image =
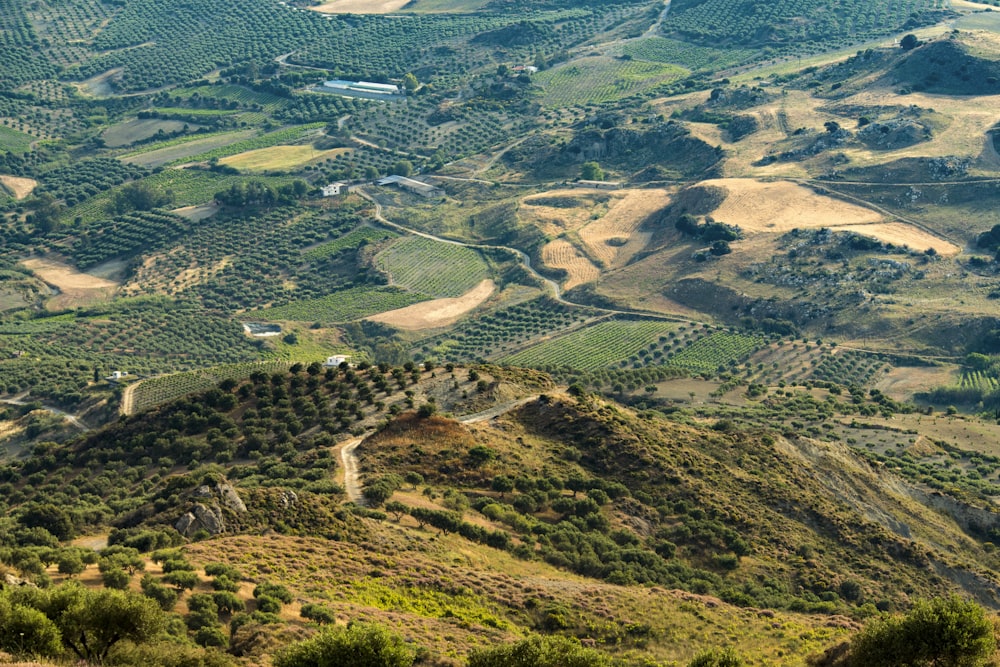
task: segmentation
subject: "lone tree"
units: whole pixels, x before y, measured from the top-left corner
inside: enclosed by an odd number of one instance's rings
[[[997,648],[991,622],[979,605],[954,596],[918,601],[907,614],[880,618],[869,623],[850,644],[850,667],[880,667],[888,664],[897,667],[975,667],[985,665]]]
[[[900,48],[905,51],[911,50],[916,47],[920,45],[920,40],[913,34],[911,33],[906,35],[901,39],[900,44]]]
[[[590,161],[584,163],[581,167],[581,180],[602,180],[606,177],[604,171],[596,161]]]

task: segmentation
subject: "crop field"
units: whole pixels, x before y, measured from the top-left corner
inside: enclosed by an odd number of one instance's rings
[[[1000,380],[996,377],[980,370],[964,370],[958,386],[964,388],[972,388],[977,389],[985,393],[996,390],[1000,385]]]
[[[221,159],[218,163],[238,169],[251,172],[282,171],[296,169],[312,162],[344,155],[349,155],[352,151],[347,148],[338,148],[326,150],[318,150],[309,145],[287,146],[283,145],[249,151]]]
[[[889,364],[875,355],[852,350],[835,350],[831,353],[825,354],[813,370],[810,377],[814,379],[838,383],[845,386],[854,385],[864,387],[873,382],[881,373],[889,368]]]
[[[539,102],[545,107],[554,108],[604,103],[643,93],[661,85],[676,81],[689,73],[686,69],[673,65],[644,61],[625,61],[602,57],[589,57],[575,60],[570,64],[541,72],[535,76],[535,80],[544,90]]]
[[[433,357],[457,362],[472,361],[484,361],[499,354],[504,354],[529,344],[533,340],[554,335],[580,325],[595,317],[595,313],[584,308],[570,308],[545,296],[527,302],[495,310],[460,325],[448,333],[422,342],[415,354],[418,358]]]
[[[200,133],[179,137],[161,142],[148,143],[125,154],[118,158],[126,163],[153,168],[171,163],[180,163],[193,156],[224,147],[234,143],[248,139],[253,135],[252,129],[232,132]]]
[[[287,371],[293,362],[279,360],[257,362],[247,362],[218,366],[202,370],[184,372],[150,378],[142,380],[129,390],[132,394],[127,406],[124,406],[126,414],[134,414],[192,393],[205,391],[216,386],[222,381],[228,379],[240,380],[249,377],[251,373],[259,370],[270,374]]]
[[[490,275],[489,267],[479,253],[469,248],[439,242],[416,236],[409,236],[395,242],[375,257],[375,266],[390,275],[392,283],[414,292],[435,297],[459,297],[475,287]]]
[[[36,137],[4,126],[0,126],[0,150],[16,153],[22,153],[29,150]]]
[[[296,142],[314,133],[319,129],[325,126],[325,123],[313,123],[304,125],[285,128],[264,134],[210,150],[200,154],[190,156],[191,161],[206,161],[216,158],[223,158],[241,153]],[[183,159],[175,162],[183,162],[188,160]]]
[[[565,271],[567,275],[566,279],[562,284],[563,289],[568,290],[580,285],[595,281],[600,277],[600,269],[596,266],[574,246],[566,240],[556,239],[542,247],[542,260],[547,267]]]
[[[717,70],[733,66],[751,59],[756,53],[751,49],[719,49],[692,44],[678,40],[661,37],[652,37],[642,40],[629,42],[623,50],[624,54],[638,60],[678,65],[693,71]]]
[[[489,0],[416,0],[408,10],[411,11],[429,13],[437,12],[448,13],[475,12],[489,4]]]
[[[612,320],[599,322],[588,327],[545,342],[502,359],[502,363],[513,366],[523,366],[539,368],[556,367],[567,367],[583,371],[593,371],[619,364],[668,333],[677,330],[678,324],[661,321],[633,321]]]
[[[404,291],[394,287],[357,287],[344,290],[319,298],[293,302],[287,305],[256,311],[252,315],[268,321],[296,321],[332,324],[354,321],[372,315],[401,308],[426,300],[427,297]]]
[[[201,99],[211,99],[223,104],[235,103],[242,107],[249,107],[257,105],[268,111],[272,111],[286,104],[287,100],[279,96],[268,93],[256,91],[245,87],[231,84],[216,84],[178,88],[170,92],[172,96],[187,97],[196,96]]]
[[[335,240],[321,244],[306,251],[303,255],[304,259],[311,261],[320,260],[337,254],[347,249],[356,249],[364,243],[376,243],[397,236],[394,232],[367,226],[363,226],[355,229]]]
[[[669,357],[666,365],[683,369],[698,373],[715,373],[746,359],[766,342],[762,336],[739,334],[720,331],[698,340]]]
[[[107,146],[111,148],[117,148],[130,145],[136,142],[156,136],[159,132],[168,133],[178,132],[184,129],[187,124],[181,121],[173,120],[149,119],[134,119],[113,125],[103,132],[101,136]],[[198,129],[197,125],[194,129],[188,126],[192,131]]]

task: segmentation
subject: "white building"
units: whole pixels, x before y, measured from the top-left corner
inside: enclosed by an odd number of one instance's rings
[[[350,355],[333,355],[329,356],[323,364],[324,367],[333,368],[337,368],[343,363],[347,362],[351,358]]]
[[[337,182],[324,186],[322,189],[322,197],[332,197],[344,194],[348,191],[348,187],[346,183],[341,182]]]
[[[398,175],[392,175],[375,180],[375,184],[381,186],[395,186],[425,197],[435,197],[444,195],[444,191],[433,185]]]
[[[105,378],[105,379],[109,381],[119,381],[129,376],[129,373],[126,371],[116,371],[111,372],[113,373]]]

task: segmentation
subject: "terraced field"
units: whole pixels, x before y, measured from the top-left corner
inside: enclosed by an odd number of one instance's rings
[[[353,321],[372,315],[401,308],[426,300],[428,297],[401,290],[395,287],[359,287],[343,290],[324,297],[294,302],[283,306],[256,311],[253,316],[270,321],[294,321],[332,323],[341,323]]]

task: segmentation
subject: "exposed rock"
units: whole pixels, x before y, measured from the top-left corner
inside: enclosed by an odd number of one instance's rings
[[[297,494],[293,491],[289,490],[282,491],[279,501],[283,508],[287,508],[295,506],[297,504],[298,500]]]
[[[201,485],[192,492],[192,497],[204,500],[194,504],[191,509],[180,517],[175,524],[175,529],[183,535],[188,536],[199,530],[204,530],[213,536],[226,532],[226,523],[225,516],[228,511],[229,515],[246,513],[248,509],[236,490],[232,485],[225,481],[219,481],[214,488],[207,485]]]
[[[929,126],[923,124],[907,118],[897,118],[885,121],[870,123],[857,132],[858,139],[870,147],[881,149],[898,149],[931,139],[931,131]]]
[[[219,482],[216,489],[220,496],[223,504],[225,507],[237,513],[243,513],[247,512],[247,507],[238,494],[235,488],[227,482]]]

